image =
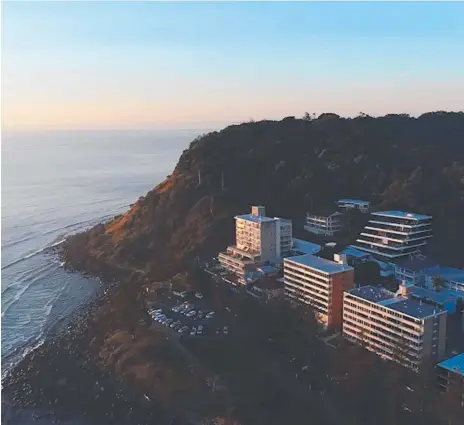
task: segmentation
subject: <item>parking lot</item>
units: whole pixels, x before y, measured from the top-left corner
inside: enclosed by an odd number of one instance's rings
[[[218,313],[212,309],[204,299],[203,294],[198,293],[185,293],[174,295],[174,293],[153,302],[148,312],[155,321],[184,337],[196,338],[201,337],[224,336],[229,335],[229,327],[224,322]]]

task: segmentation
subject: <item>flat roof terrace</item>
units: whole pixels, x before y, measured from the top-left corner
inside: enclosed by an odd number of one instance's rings
[[[369,201],[365,201],[358,199],[351,199],[347,198],[345,199],[341,199],[336,202],[339,203],[345,203],[359,205],[365,206],[369,206],[370,204],[370,202]]]
[[[464,353],[463,353],[456,356],[442,362],[437,365],[447,370],[458,374],[464,377]]]
[[[310,268],[324,272],[328,274],[333,274],[343,272],[350,270],[355,270],[351,267],[343,264],[339,264],[332,261],[328,260],[309,254],[302,255],[289,257],[284,259],[284,265],[286,261],[290,261],[301,265],[310,267]]]
[[[381,288],[369,285],[347,291],[350,294],[374,303],[405,314],[412,317],[420,319],[446,312],[446,310],[440,307],[403,297],[398,297],[391,292]]]
[[[414,213],[407,212],[396,210],[389,210],[387,211],[383,211],[373,212],[371,213],[372,215],[385,217],[400,218],[414,220],[421,220],[432,219],[432,216],[430,216]]]
[[[277,219],[264,216],[258,216],[251,214],[245,214],[243,215],[239,215],[234,217],[237,219],[241,219],[257,223],[267,222],[276,221]]]

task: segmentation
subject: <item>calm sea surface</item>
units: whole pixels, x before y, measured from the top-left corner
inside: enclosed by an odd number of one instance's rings
[[[2,134],[2,178],[1,199],[2,203],[1,264],[1,337],[2,374],[26,352],[41,343],[52,326],[71,313],[95,293],[99,283],[74,274],[65,272],[56,257],[43,252],[45,248],[60,242],[66,236],[120,213],[168,175],[174,167],[182,151],[201,131],[157,131],[71,132]]]

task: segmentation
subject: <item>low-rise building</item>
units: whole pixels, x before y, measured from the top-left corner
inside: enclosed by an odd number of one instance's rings
[[[455,391],[461,395],[461,407],[464,407],[464,353],[462,353],[437,364],[438,383],[442,390],[449,392],[450,391]]]
[[[236,244],[228,247],[226,251],[218,255],[218,260],[223,267],[238,277],[239,283],[244,284],[255,274],[257,267],[281,262],[283,257],[290,255],[292,244],[292,221],[275,217],[271,218],[265,216],[265,207],[261,206],[253,206],[251,214],[240,215],[235,217],[236,225]]]
[[[454,290],[459,291],[464,293],[464,270],[455,268],[443,267],[437,267],[426,270],[425,285],[428,288],[432,288],[436,286],[435,278],[440,280],[440,286],[445,288]]]
[[[252,289],[257,292],[261,295],[267,300],[274,299],[283,298],[284,294],[284,283],[282,277],[281,279],[269,277],[265,277],[260,279],[255,282]]]
[[[341,263],[345,263],[351,266],[355,266],[372,260],[371,254],[365,252],[354,247],[350,245],[338,253],[334,253],[334,261]]]
[[[421,255],[417,255],[398,262],[395,265],[395,277],[399,282],[406,281],[418,286],[425,286],[426,273],[431,273],[432,270],[438,270],[438,266],[437,263]]]
[[[413,254],[417,253],[426,246],[428,241],[432,236],[432,217],[425,215],[394,210],[388,211],[371,212],[371,218],[358,237],[354,246],[359,249],[390,260],[405,258]]]
[[[412,299],[445,309],[450,314],[456,313],[457,307],[460,299],[464,301],[464,292],[457,291],[444,288],[437,291],[434,289],[430,289],[423,287],[413,285],[411,282],[403,281],[399,286],[399,288],[396,294],[400,296],[405,296]]]
[[[307,241],[295,238],[293,238],[292,243],[292,256],[308,254],[310,254],[314,255],[321,251],[322,247],[320,245]]]
[[[393,293],[382,288],[373,286],[365,286],[344,292],[343,311],[343,334],[347,339],[361,344],[366,348],[385,358],[416,370],[422,361],[426,358],[436,361],[442,360],[445,352],[447,311],[442,308],[402,296],[397,296]]]
[[[318,235],[327,236],[333,236],[337,233],[342,230],[343,226],[343,214],[333,209],[317,208],[319,209],[314,209],[310,212],[307,213],[304,228],[307,231]]]
[[[368,213],[370,208],[370,201],[365,201],[357,199],[341,199],[337,201],[337,205],[338,207],[341,211],[345,211],[349,210],[356,209],[364,213]]]
[[[332,328],[341,328],[343,291],[354,287],[354,269],[347,265],[341,264],[308,254],[304,255],[291,257],[284,259],[284,272],[285,294],[290,299],[310,305],[314,308],[320,321],[324,326]]]

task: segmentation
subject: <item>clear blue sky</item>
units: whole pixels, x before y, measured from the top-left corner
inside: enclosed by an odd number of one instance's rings
[[[4,2],[2,18],[2,98],[3,126],[10,129],[193,127],[220,125],[249,119],[274,118],[311,112],[335,112],[345,115],[355,115],[361,111],[375,115],[392,112],[418,114],[431,110],[459,110],[464,108],[464,3],[260,3],[190,3],[64,2]]]

